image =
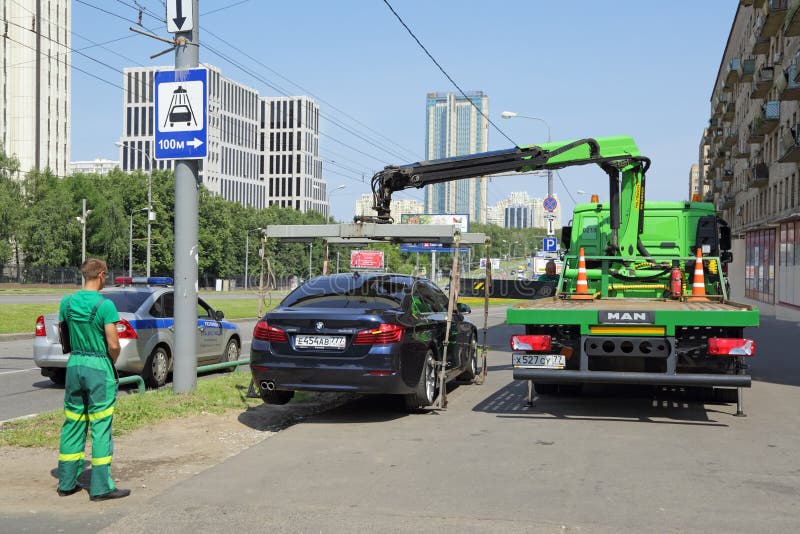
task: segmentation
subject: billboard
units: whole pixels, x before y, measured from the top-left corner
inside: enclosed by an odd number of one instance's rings
[[[500,268],[500,258],[491,258],[491,266],[492,270],[499,270]],[[486,267],[486,259],[487,258],[484,257],[480,258],[479,267],[481,269],[485,269]]]
[[[351,250],[350,267],[352,269],[363,269],[384,270],[384,255],[383,251],[369,250]]]
[[[469,226],[469,214],[401,214],[401,224],[417,224],[440,225],[456,225],[462,233],[468,232]]]

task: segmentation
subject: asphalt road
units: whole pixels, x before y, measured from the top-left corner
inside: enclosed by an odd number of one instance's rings
[[[525,384],[512,380],[506,339],[516,327],[494,326],[490,331],[489,377],[484,385],[459,385],[450,390],[448,410],[406,415],[391,398],[365,397],[301,422],[151,499],[144,507],[132,500],[105,518],[93,515],[94,525],[104,525],[107,532],[218,532],[258,528],[276,532],[443,532],[797,532],[800,526],[800,363],[796,348],[800,335],[799,325],[762,317],[762,327],[747,333],[757,339],[757,356],[752,359],[753,388],[745,393],[745,418],[735,417],[736,405],[709,403],[682,392],[604,385],[591,386],[580,396],[540,396],[532,407],[525,407]],[[15,518],[10,527],[82,532],[79,514],[45,523],[27,524],[25,518]]]

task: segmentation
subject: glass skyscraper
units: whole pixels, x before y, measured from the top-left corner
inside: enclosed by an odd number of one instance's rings
[[[466,98],[459,94],[451,93],[428,93],[426,100],[426,159],[438,159],[488,151],[488,145],[488,96],[481,91],[466,92]],[[487,179],[483,177],[431,185],[425,187],[425,208],[427,213],[469,214],[471,222],[485,222],[487,202]]]

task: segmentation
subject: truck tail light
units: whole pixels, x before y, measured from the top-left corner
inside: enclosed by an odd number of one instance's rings
[[[270,326],[266,320],[260,320],[255,325],[253,333],[253,338],[256,339],[269,342],[273,342],[288,343],[288,338],[285,331],[275,326]]]
[[[35,325],[35,337],[46,336],[46,333],[44,317],[41,314],[37,319]]]
[[[518,336],[512,336],[510,343],[512,350],[521,351],[549,351],[551,348],[551,335],[520,335]]]
[[[404,330],[402,326],[390,324],[381,324],[376,328],[362,330],[356,333],[353,344],[389,344],[396,343],[401,341]]]
[[[116,323],[116,327],[118,338],[123,339],[137,339],[137,334],[135,330],[131,324],[124,318]]]
[[[708,352],[710,355],[747,356],[751,356],[755,355],[755,343],[753,339],[737,338],[708,338]]]

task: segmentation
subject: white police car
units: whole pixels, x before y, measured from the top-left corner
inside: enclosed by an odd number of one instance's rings
[[[174,297],[171,277],[134,278],[118,277],[115,281],[116,286],[104,288],[101,292],[102,296],[114,302],[120,317],[117,327],[121,351],[115,367],[122,373],[140,374],[148,387],[160,387],[164,385],[172,368],[174,351]],[[222,320],[224,316],[223,312],[215,310],[198,297],[197,318],[197,364],[201,365],[238,360],[240,354],[241,338],[238,326]],[[35,328],[34,347],[34,363],[41,368],[41,374],[58,384],[64,384],[68,354],[63,354],[58,335],[58,313],[38,317]]]

